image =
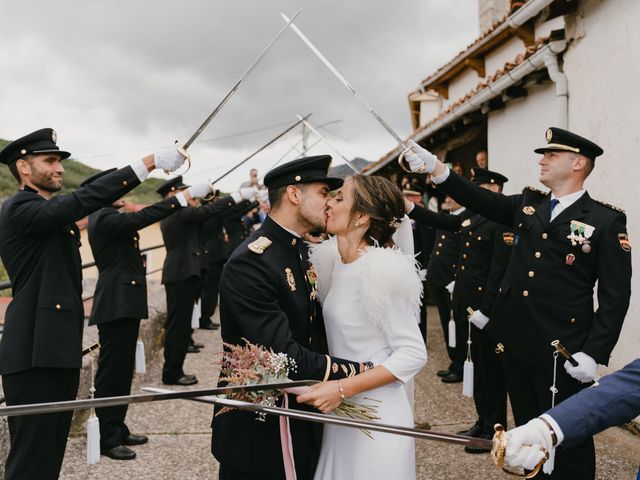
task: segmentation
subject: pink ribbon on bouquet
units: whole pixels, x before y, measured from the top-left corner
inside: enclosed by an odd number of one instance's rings
[[[280,436],[286,480],[297,480],[291,436],[289,419],[288,417],[280,416],[279,418]],[[288,396],[285,392],[283,396],[283,401],[282,408],[288,409]]]

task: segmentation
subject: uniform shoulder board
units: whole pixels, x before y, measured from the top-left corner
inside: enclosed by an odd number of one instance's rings
[[[620,213],[624,213],[625,212],[624,210],[620,208],[607,203],[603,202],[599,200],[594,199],[595,202],[613,210]]]
[[[268,237],[260,236],[254,241],[248,244],[249,250],[257,254],[262,254],[265,250],[271,246],[272,242]]]
[[[526,189],[532,191],[541,195],[547,195],[547,192],[542,191],[531,186],[527,186]]]

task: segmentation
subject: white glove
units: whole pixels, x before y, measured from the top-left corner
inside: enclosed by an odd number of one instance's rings
[[[188,154],[185,157],[185,150],[180,151],[175,149],[168,149],[157,152],[154,152],[154,161],[156,169],[161,169],[167,172],[171,172],[176,170],[181,167],[186,159],[190,158]]]
[[[201,183],[190,186],[187,191],[192,198],[203,198],[212,193],[212,184],[208,183]]]
[[[452,294],[454,289],[455,283],[455,281],[452,281],[446,286],[445,287],[449,294]]]
[[[414,140],[408,140],[405,147],[407,147],[403,153],[406,161],[411,171],[415,173],[432,173],[436,166],[437,157],[427,150],[420,146]]]
[[[576,352],[573,356],[578,363],[578,366],[574,367],[568,360],[564,362],[564,367],[569,375],[583,383],[587,383],[593,381],[595,378],[597,370],[597,363],[588,355],[582,352]]]
[[[259,190],[257,195],[259,203],[268,203],[269,199],[268,194],[268,190],[266,189],[262,189],[260,190]]]
[[[545,456],[544,450],[551,456],[554,448],[550,429],[544,421],[539,418],[531,419],[527,424],[506,432],[506,450],[504,459],[506,464],[513,467],[522,467],[528,470],[533,470],[536,466]],[[549,468],[553,468],[551,462],[548,466],[545,462],[545,473],[550,473]]]
[[[471,316],[469,317],[469,321],[473,324],[479,329],[481,330],[486,326],[490,319],[479,310],[475,310]]]
[[[255,188],[251,187],[243,187],[237,192],[231,193],[232,198],[236,203],[240,203],[242,200],[255,201],[257,192]]]

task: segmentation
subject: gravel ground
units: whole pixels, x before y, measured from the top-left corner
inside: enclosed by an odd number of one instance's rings
[[[103,456],[98,465],[86,465],[84,431],[74,431],[69,441],[61,476],[64,480],[107,479],[134,479],[141,480],[162,478],[168,480],[217,479],[217,464],[210,453],[210,434],[211,408],[203,404],[180,400],[131,405],[127,422],[132,432],[150,436],[148,445],[133,447],[138,455],[135,461],[115,461]],[[475,420],[473,402],[461,396],[461,384],[445,385],[436,378],[435,372],[447,365],[441,331],[434,307],[429,308],[429,361],[426,368],[417,376],[415,388],[415,422],[429,422],[436,431],[455,432],[471,425]],[[426,480],[471,478],[484,479],[500,479],[513,478],[496,470],[488,455],[468,455],[461,446],[425,441],[417,441],[417,478]],[[640,439],[617,427],[596,435],[598,479],[634,480],[640,461]],[[219,331],[196,330],[195,340],[206,344],[206,348],[198,354],[188,354],[184,371],[196,374],[200,381],[198,388],[213,386],[217,375],[214,353],[221,350]],[[162,358],[161,354],[155,358],[146,375],[135,377],[133,392],[138,392],[141,385],[162,386],[160,379]]]

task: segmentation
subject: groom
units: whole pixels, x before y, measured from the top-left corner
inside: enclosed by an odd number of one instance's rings
[[[297,368],[291,375],[292,379],[309,379],[326,380],[353,376],[365,368],[358,363],[325,355],[326,343],[320,308],[316,301],[315,275],[307,257],[307,246],[301,237],[310,232],[324,231],[326,226],[326,209],[330,192],[342,186],[342,179],[326,177],[332,157],[323,155],[295,160],[274,169],[265,176],[264,183],[269,190],[271,212],[260,228],[236,249],[225,265],[220,284],[220,315],[222,339],[226,343],[243,345],[245,340],[286,354],[296,362]],[[268,416],[264,422],[257,421],[255,413],[234,410],[216,416],[220,408],[216,407],[212,425],[212,453],[220,463],[220,479],[285,479],[285,474],[278,417]],[[291,420],[290,427],[297,480],[312,479],[320,447],[317,427],[310,423]],[[292,400],[292,408],[304,408]]]

